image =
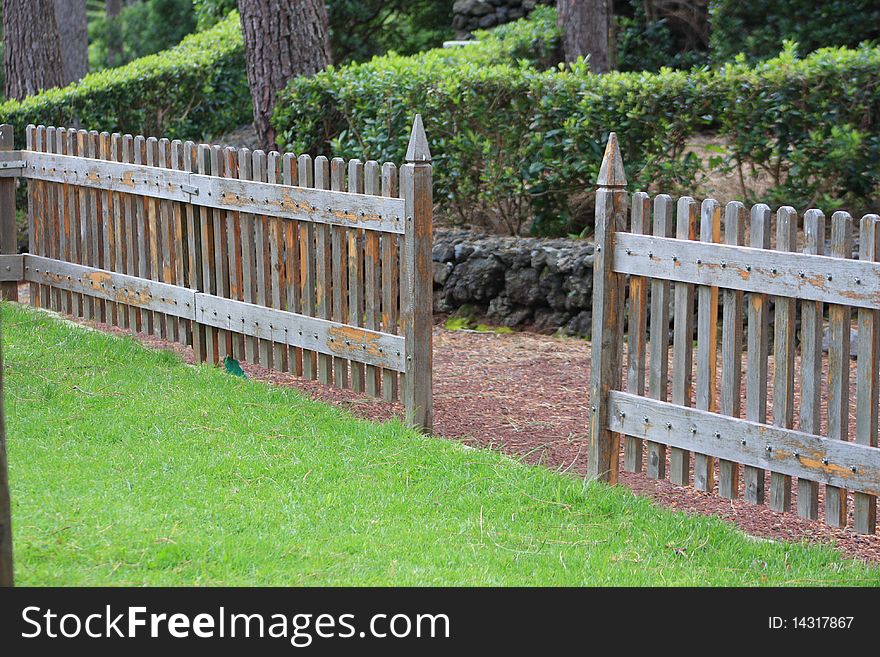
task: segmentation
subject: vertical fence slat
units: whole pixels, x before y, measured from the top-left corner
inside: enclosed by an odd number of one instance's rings
[[[316,252],[316,316],[325,319],[330,319],[332,310],[332,294],[333,293],[331,227],[325,223],[315,227]],[[314,161],[314,184],[316,189],[329,189],[331,185],[329,160],[324,156],[317,156]],[[317,357],[317,373],[319,382],[326,385],[331,383],[333,374],[332,359],[331,355],[320,353]]]
[[[658,279],[651,279],[651,290],[650,347],[648,393],[651,398],[666,401],[668,397],[668,380],[669,334],[671,285],[669,281]],[[671,237],[673,233],[673,203],[670,195],[660,194],[655,197],[653,212],[653,235],[659,237]],[[646,469],[649,477],[655,479],[664,479],[666,474],[666,445],[649,441],[647,445],[648,464]]]
[[[173,279],[176,285],[186,286],[186,270],[187,264],[186,247],[187,243],[186,236],[186,212],[185,208],[189,203],[175,202],[172,206],[172,249]],[[170,167],[175,170],[181,170],[184,144],[179,140],[172,140],[170,154]],[[187,346],[192,343],[190,323],[182,318],[177,318],[177,332],[180,343]]]
[[[284,233],[283,226],[285,219],[278,217],[269,217],[269,234],[268,235],[270,252],[269,260],[270,278],[268,282],[271,301],[271,306],[276,309],[284,309],[282,294],[285,276],[283,251],[284,247]],[[267,182],[280,185],[282,159],[280,153],[272,150],[267,157]],[[277,342],[273,344],[272,364],[276,371],[286,371],[288,366],[287,359],[287,345]]]
[[[802,300],[801,305],[801,396],[799,411],[799,427],[801,431],[818,435],[820,431],[822,375],[822,345],[824,305],[821,301]],[[808,210],[804,216],[804,238],[803,253],[821,256],[824,252],[825,230],[825,215],[817,210]],[[811,519],[818,519],[818,483],[798,477],[797,512],[800,517]]]
[[[269,271],[268,217],[264,215],[254,215],[255,227],[254,235],[255,243],[255,268],[256,302],[260,306],[269,306],[270,299],[269,280]],[[253,159],[252,180],[263,182],[267,182],[267,162],[266,153],[261,150],[255,150],[252,155]],[[267,339],[259,339],[258,344],[258,355],[260,364],[267,368],[271,367],[272,341]]]
[[[187,285],[193,289],[204,291],[202,275],[201,248],[201,211],[191,204],[186,204],[187,248],[188,267],[187,272]],[[206,334],[205,325],[197,318],[191,323],[192,346],[196,363],[207,361]],[[193,172],[198,170],[198,154],[197,147],[191,140],[184,143],[183,162],[184,171]]]
[[[57,185],[58,220],[59,226],[59,248],[58,257],[67,262],[71,261],[70,243],[71,239],[71,221],[68,201],[71,191],[71,187],[67,182]],[[60,154],[65,154],[67,133],[66,128],[57,128],[55,137],[56,141],[54,152]],[[63,313],[69,313],[71,305],[71,293],[65,290],[60,290],[60,306],[59,310]]]
[[[111,194],[112,200],[111,211],[111,223],[113,238],[113,271],[118,272],[124,272],[125,256],[125,238],[123,220],[125,195],[121,192],[114,192]],[[113,133],[110,138],[110,160],[114,162],[121,162],[122,150],[122,136],[118,133]],[[128,328],[129,307],[121,302],[117,307],[117,324],[122,328]]]
[[[695,293],[693,285],[686,283],[675,283],[674,288],[673,368],[672,373],[672,403],[687,406],[691,405],[694,320],[694,307]],[[691,197],[683,197],[678,200],[676,216],[676,238],[683,241],[696,239],[696,202]],[[690,478],[690,451],[673,447],[670,452],[670,481],[678,485],[688,485]],[[682,243],[681,248],[686,249],[688,244]]]
[[[213,272],[214,252],[213,223],[210,211],[206,206],[199,206],[199,213],[200,233],[199,237],[200,245],[202,292],[209,294],[216,294],[216,287]],[[218,357],[218,331],[214,326],[205,325],[205,344],[204,349],[207,362],[217,363]],[[211,146],[201,143],[197,148],[197,167],[200,174],[205,175],[209,173]]]
[[[299,239],[300,253],[299,258],[300,270],[300,300],[303,314],[315,317],[316,290],[315,279],[315,225],[311,222],[299,222]],[[312,159],[309,155],[301,154],[298,159],[298,174],[300,186],[310,188],[314,186],[314,172]],[[312,380],[317,379],[317,360],[315,351],[303,350],[303,377]]]
[[[746,419],[756,422],[766,423],[767,413],[767,388],[769,344],[769,302],[766,294],[750,293],[748,303],[748,326],[746,382]],[[750,211],[750,246],[754,248],[766,249],[770,248],[770,208],[764,204],[756,204]],[[765,497],[765,474],[763,470],[752,466],[745,466],[743,470],[744,488],[744,497],[747,501],[757,504],[763,504]]]
[[[254,279],[256,268],[254,260],[255,255],[254,238],[255,216],[250,213],[240,212],[240,240],[242,271],[242,289],[244,302],[255,303],[255,283]],[[239,152],[239,160],[238,177],[243,180],[251,180],[253,175],[252,166],[252,152],[247,148],[241,148]],[[255,363],[258,356],[258,349],[257,340],[254,336],[244,335],[245,361]]]
[[[0,180],[0,254],[18,254],[15,197],[15,180],[9,178]],[[3,124],[0,128],[0,151],[9,151],[14,148],[13,127],[9,124]],[[2,285],[2,299],[18,301],[18,283],[14,281],[4,281]]]
[[[150,279],[156,281],[162,281],[162,256],[161,251],[162,245],[161,212],[160,200],[153,198],[146,198]],[[146,166],[158,167],[159,153],[158,139],[149,136],[146,140]],[[153,335],[163,338],[167,337],[167,329],[164,316],[159,312],[153,312]]]
[[[344,228],[340,226],[333,226],[331,239],[332,243],[333,301],[332,315],[335,322],[347,322],[347,242]],[[340,158],[334,158],[331,162],[331,190],[345,191],[345,162]],[[344,358],[334,357],[333,362],[335,384],[339,387],[348,387],[348,362]]]
[[[135,205],[138,197],[128,194],[122,194],[122,217],[125,247],[124,252],[124,261],[122,271],[128,275],[137,276],[136,259],[136,242],[137,238],[135,220]],[[134,138],[129,134],[124,134],[121,141],[121,162],[126,163],[133,163]],[[128,305],[127,327],[133,332],[138,330],[138,312],[136,306]]]
[[[70,219],[70,238],[69,249],[71,262],[81,264],[82,233],[79,212],[79,188],[71,183],[68,187],[68,212]],[[64,153],[71,156],[77,156],[77,131],[71,128],[67,131]],[[72,293],[70,311],[76,317],[82,317],[82,310],[83,298],[81,294]]]
[[[701,410],[717,411],[717,385],[716,381],[717,349],[718,288],[713,286],[699,286],[698,299],[696,385],[695,395],[696,407]],[[706,242],[718,242],[720,238],[721,214],[721,205],[713,199],[707,199],[702,202],[701,213],[700,240]],[[694,485],[697,490],[712,491],[714,487],[714,457],[696,452],[694,458]]]
[[[209,238],[211,242],[211,248],[207,253],[212,259],[208,264],[211,270],[212,285],[214,294],[225,298],[229,298],[229,268],[228,245],[226,233],[226,211],[215,208],[211,208],[209,220],[210,224]],[[226,167],[226,160],[223,148],[217,145],[211,145],[206,154],[208,158],[211,175],[219,177],[229,177]],[[231,352],[232,332],[225,329],[216,329],[216,356],[217,362],[223,361]]]
[[[45,205],[46,229],[44,233],[47,240],[46,245],[46,256],[57,259],[59,255],[59,219],[58,212],[60,205],[57,200],[60,185],[56,183],[47,183],[46,188]],[[44,150],[48,153],[54,153],[56,146],[56,127],[48,126],[44,136]],[[56,311],[60,309],[61,290],[53,286],[48,286],[48,308]]]
[[[238,211],[226,210],[225,217],[226,245],[225,250],[227,261],[226,267],[229,285],[228,290],[229,298],[237,300],[244,300],[243,283],[242,244],[242,214]],[[239,179],[239,150],[233,147],[226,147],[223,153],[223,163],[220,167],[225,178]],[[229,330],[227,337],[227,349],[237,360],[245,360],[245,336],[240,332]]]
[[[627,391],[642,396],[645,392],[646,357],[647,279],[640,276],[630,276],[629,288],[628,329]],[[634,234],[644,234],[649,233],[650,199],[647,193],[635,192],[632,198],[630,232]],[[624,470],[628,472],[638,472],[642,471],[643,449],[642,439],[631,436],[624,436]]]
[[[773,409],[773,425],[791,429],[793,420],[795,344],[795,325],[796,299],[776,296],[774,300],[775,305],[774,328],[774,366]],[[777,211],[777,230],[776,251],[794,251],[797,245],[798,215],[792,207],[784,206]],[[773,472],[771,478],[770,508],[775,511],[786,512],[791,508],[791,476]]]
[[[379,241],[379,235],[378,231],[366,230],[363,235],[364,245],[363,249],[364,255],[363,275],[364,279],[364,327],[373,330],[379,330],[379,316],[381,301],[379,271],[380,262]],[[372,160],[365,163],[364,168],[364,193],[370,195],[381,195],[381,171],[377,162]],[[365,392],[372,396],[378,396],[380,392],[380,368],[369,364],[365,368]]]
[[[138,276],[142,278],[149,278],[148,224],[147,217],[147,199],[142,197],[135,197],[135,204],[137,247]],[[133,147],[133,156],[135,164],[144,164],[146,160],[146,142],[143,136],[138,135],[134,138]],[[151,311],[139,310],[139,330],[151,335],[153,331],[153,317]]]
[[[743,329],[743,291],[724,289],[723,296],[722,338],[722,359],[720,410],[723,415],[740,418],[741,400],[741,392]],[[727,204],[725,211],[725,244],[740,246],[744,243],[745,211],[743,204],[735,201]],[[731,499],[738,497],[739,466],[736,462],[719,459],[719,495]],[[724,436],[723,440],[731,440],[731,436]]]
[[[37,216],[36,198],[37,190],[40,183],[34,179],[28,179],[27,184],[28,238],[28,252],[38,256],[38,234],[39,228]],[[26,128],[26,149],[30,151],[36,151],[36,126],[29,124]],[[29,288],[29,300],[31,305],[36,307],[39,303],[39,286],[34,283],[30,283]]]
[[[390,233],[386,233],[381,236],[381,252],[382,300],[382,320],[383,330],[388,333],[399,334],[398,318],[399,290],[399,272],[398,235]],[[382,167],[382,195],[388,197],[398,197],[397,170],[395,164],[385,162]],[[394,370],[384,369],[383,373],[382,390],[385,401],[395,401],[398,397],[398,375]]]
[[[851,316],[850,307],[829,303],[829,325],[830,341],[828,359],[828,439],[847,441],[849,424],[850,346]],[[831,256],[839,258],[850,258],[852,254],[852,218],[847,212],[835,212],[832,217]],[[847,498],[845,489],[826,485],[825,494],[825,514],[827,524],[836,527],[845,527],[847,518]]]
[[[41,182],[37,188],[35,196],[35,210],[37,215],[38,237],[38,254],[44,256],[50,256],[51,231],[51,224],[48,212],[49,183]],[[35,151],[46,152],[46,126],[40,125],[36,128]],[[39,308],[50,308],[49,300],[50,292],[49,286],[39,285]]]
[[[348,316],[346,323],[352,326],[362,326],[364,309],[364,266],[363,231],[359,229],[347,229],[348,283]],[[364,165],[359,159],[353,159],[348,162],[348,189],[349,193],[364,194]],[[354,361],[350,361],[351,389],[357,392],[363,392],[365,387],[364,379],[365,377],[364,364]]]
[[[878,403],[880,399],[878,379],[878,370],[880,355],[880,311],[873,309],[859,308],[858,315],[857,391],[856,408],[856,443],[876,448],[878,444]],[[860,224],[859,260],[875,262],[880,260],[880,217],[874,214],[869,214],[862,217]],[[864,534],[873,534],[876,530],[876,497],[865,493],[854,492],[853,522],[855,531]]]
[[[172,242],[173,237],[172,226],[172,201],[162,200],[159,205],[158,221],[159,225],[160,261],[160,273],[159,280],[166,283],[173,283],[172,262],[173,247]],[[161,168],[170,168],[170,140],[163,138],[158,141],[158,158],[156,165]],[[174,342],[177,338],[177,323],[175,317],[165,314],[163,328],[166,339]]]
[[[299,229],[297,221],[286,221],[284,226],[285,236],[285,260],[287,307],[291,312],[301,312],[300,288],[301,273],[300,260]],[[285,185],[292,185],[298,182],[297,160],[293,154],[285,154],[283,158],[283,181]],[[289,347],[288,352],[288,365],[289,371],[301,376],[303,371],[303,353],[301,348]]]
[[[91,240],[89,246],[91,253],[91,265],[100,269],[103,265],[103,245],[104,237],[102,220],[103,214],[103,193],[98,190],[92,190],[90,194],[91,198],[90,208]],[[100,137],[98,132],[93,130],[88,133],[88,157],[94,159],[100,159]],[[95,320],[101,322],[107,322],[107,308],[104,300],[95,299]]]

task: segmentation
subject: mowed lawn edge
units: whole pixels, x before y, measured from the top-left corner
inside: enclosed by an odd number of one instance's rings
[[[468,449],[457,442],[419,435],[397,422],[378,424],[360,420],[338,409],[308,399],[294,390],[236,378],[212,366],[188,366],[172,353],[149,350],[132,339],[91,331],[43,312],[3,302],[2,320],[5,391],[17,582],[28,585],[879,585],[880,569],[847,560],[829,546],[769,542],[750,538],[726,521],[662,509],[628,491],[522,464],[493,451]]]

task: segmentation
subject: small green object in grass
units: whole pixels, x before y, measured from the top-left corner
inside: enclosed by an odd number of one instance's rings
[[[225,371],[230,374],[236,376],[243,378],[247,378],[245,373],[237,360],[230,356],[226,356],[223,362]]]

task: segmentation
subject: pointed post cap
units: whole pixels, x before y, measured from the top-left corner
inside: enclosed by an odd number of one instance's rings
[[[416,114],[414,120],[409,143],[405,158],[406,162],[411,163],[430,163],[432,159],[422,120],[421,114]]]
[[[597,180],[597,185],[601,187],[625,187],[627,182],[617,137],[616,132],[610,132]]]

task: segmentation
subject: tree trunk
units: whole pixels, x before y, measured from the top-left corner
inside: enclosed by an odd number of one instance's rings
[[[612,0],[557,0],[558,22],[563,34],[563,46],[565,61],[574,62],[578,57],[590,55],[590,68],[593,73],[604,73],[612,70],[614,63],[613,40],[613,11]]]
[[[326,68],[331,62],[328,34],[328,14],[323,0],[237,0],[244,37],[247,73],[254,109],[254,120],[261,147],[267,151],[277,149],[275,132],[269,123],[278,93],[292,77],[299,75],[312,75]]]
[[[120,27],[115,19],[119,16],[122,6],[122,0],[106,0],[105,5],[105,16],[107,23],[107,62],[109,67],[116,67],[121,65],[123,56]]]
[[[4,60],[6,73],[5,90],[7,98],[20,100],[48,88],[60,86],[63,82],[60,41],[55,20],[53,0],[3,0],[3,23],[5,46]]]
[[[85,0],[54,0],[56,21],[61,42],[63,83],[65,85],[78,81],[87,74],[89,69],[88,54],[88,30]]]
[[[9,492],[6,447],[5,414],[3,399],[3,375],[2,350],[0,350],[0,587],[13,587],[13,563],[10,496]]]

